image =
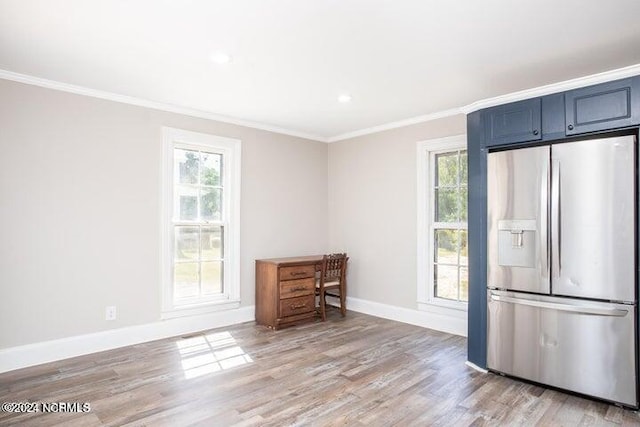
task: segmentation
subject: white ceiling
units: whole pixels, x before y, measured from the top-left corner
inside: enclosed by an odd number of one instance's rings
[[[640,63],[640,0],[395,0],[109,0],[0,0],[0,69],[79,86],[184,107],[279,128],[324,140],[351,132],[466,105],[478,100]],[[221,65],[210,61],[210,55],[223,50],[233,57],[232,63]],[[337,96],[347,92],[354,98],[347,105],[337,102]]]

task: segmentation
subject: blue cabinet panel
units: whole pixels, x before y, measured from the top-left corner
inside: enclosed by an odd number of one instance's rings
[[[565,102],[563,93],[542,96],[542,126],[543,140],[555,140],[565,138]]]
[[[522,142],[539,140],[542,138],[541,121],[541,98],[537,98],[495,107],[485,110],[485,118],[486,146],[491,146]]]
[[[638,78],[629,78],[570,91],[565,94],[566,124],[566,135],[572,135],[631,126],[640,123],[640,105],[638,105]]]
[[[486,269],[487,265],[486,250],[486,221],[487,209],[486,205],[487,167],[486,152],[483,128],[482,113],[478,111],[467,115],[468,159],[468,183],[469,187],[468,200],[468,248],[470,256],[469,260],[468,319],[468,360],[481,368],[486,368],[486,319],[487,315],[486,296]]]

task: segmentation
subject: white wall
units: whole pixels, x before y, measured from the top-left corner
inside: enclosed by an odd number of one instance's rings
[[[425,140],[466,133],[466,119],[463,114],[442,119],[329,144],[329,246],[331,250],[347,250],[350,257],[348,276],[348,295],[353,298],[409,309],[417,309],[417,287],[416,280],[417,258],[416,252],[417,214],[416,186],[417,180],[416,153],[416,142]],[[372,305],[371,313],[377,309]]]
[[[0,349],[127,326],[146,324],[160,320],[160,270],[159,263],[161,126],[167,126],[235,138],[242,140],[241,265],[241,299],[244,307],[254,305],[254,262],[256,258],[323,253],[327,248],[327,144],[288,136],[138,107],[0,80]],[[109,323],[103,319],[106,305],[117,305],[118,320]]]

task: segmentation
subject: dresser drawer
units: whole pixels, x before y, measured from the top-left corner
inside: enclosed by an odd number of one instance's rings
[[[290,298],[285,300],[280,300],[280,317],[284,317],[311,312],[314,310],[315,300],[315,295],[308,295],[294,298]]]
[[[285,280],[297,279],[310,278],[315,277],[315,265],[302,265],[304,266],[282,267],[279,270],[279,280]]]
[[[301,279],[284,281],[280,282],[280,299],[283,299],[297,297],[314,294],[315,288],[315,278],[307,278],[305,279]]]

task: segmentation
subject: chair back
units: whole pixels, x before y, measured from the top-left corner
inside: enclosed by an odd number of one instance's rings
[[[344,280],[348,258],[346,253],[336,253],[334,254],[324,255],[323,260],[321,274],[321,281],[326,282],[338,280],[342,281]]]

